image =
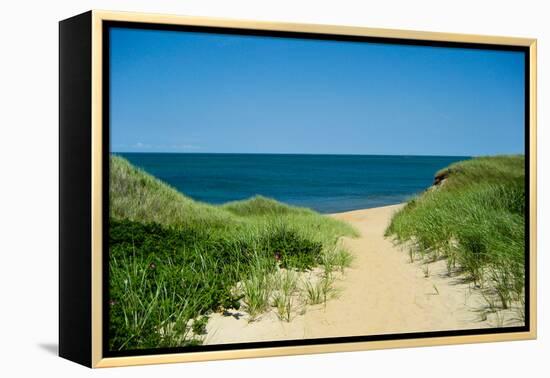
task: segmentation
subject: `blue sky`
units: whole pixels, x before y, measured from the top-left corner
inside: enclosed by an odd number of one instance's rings
[[[522,52],[512,52],[326,41],[113,28],[111,32],[110,70],[111,74],[111,150],[115,152],[177,152],[373,154],[442,155],[469,156],[524,152],[524,62]]]

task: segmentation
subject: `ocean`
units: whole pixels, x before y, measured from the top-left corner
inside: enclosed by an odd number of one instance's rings
[[[435,172],[454,162],[469,158],[451,156],[326,155],[270,154],[220,154],[198,153],[116,153],[147,172],[172,186],[184,194],[196,200],[214,204],[246,199],[256,195],[269,197],[288,204],[311,208],[322,213],[333,213],[396,204],[406,201],[431,186]]]

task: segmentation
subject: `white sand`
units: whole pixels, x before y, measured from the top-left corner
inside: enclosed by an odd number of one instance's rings
[[[517,325],[519,321],[513,320],[511,314],[501,313],[498,320],[491,313],[487,319],[483,315],[487,307],[483,297],[459,276],[448,277],[445,261],[438,261],[430,264],[428,278],[419,263],[410,263],[409,254],[384,237],[384,232],[391,219],[392,214],[404,205],[382,207],[330,215],[350,223],[362,234],[359,238],[343,240],[355,258],[352,268],[346,270],[343,279],[335,282],[340,291],[339,297],[329,300],[326,305],[308,306],[303,314],[296,314],[290,322],[280,321],[273,310],[253,322],[248,322],[248,316],[242,311],[236,311],[233,316],[213,314],[207,326],[206,344],[212,344],[365,335],[465,329],[513,325]]]

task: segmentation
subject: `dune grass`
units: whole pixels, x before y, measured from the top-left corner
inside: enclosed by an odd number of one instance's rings
[[[268,309],[277,286],[270,282],[273,273],[279,269],[305,271],[330,262],[332,268],[344,269],[350,262],[350,257],[337,240],[342,236],[355,236],[356,232],[351,226],[308,209],[293,207],[260,196],[219,206],[209,205],[192,200],[166,184],[132,165],[122,157],[112,156],[110,164],[109,291],[110,320],[109,325],[109,345],[112,350],[122,350],[193,345],[200,343],[208,315],[213,311],[240,307],[242,303],[251,315],[255,316]],[[290,284],[280,290],[283,297],[277,305],[281,318],[290,319],[291,294]]]
[[[273,305],[277,310],[278,315],[280,319],[290,322],[296,302],[295,294],[299,291],[298,281],[298,277],[297,273],[291,270],[285,270],[279,274],[275,283],[275,288],[273,295]]]
[[[110,214],[112,218],[130,220],[144,223],[151,222],[166,226],[194,226],[201,225],[206,226],[225,227],[229,228],[239,221],[229,213],[213,206],[195,201],[187,197],[168,185],[143,171],[133,166],[124,158],[112,155],[110,167],[110,191],[109,195],[110,207]]]
[[[525,264],[525,193],[524,174],[525,162],[523,156],[497,156],[475,158],[453,164],[436,174],[445,178],[443,182],[413,199],[400,211],[393,218],[385,235],[395,237],[398,242],[405,243],[410,247],[411,260],[416,256],[420,256],[428,263],[440,257],[446,258],[449,274],[454,270],[459,269],[467,274],[476,286],[481,287],[498,297],[501,308],[507,308],[514,302],[523,304],[524,298]]]

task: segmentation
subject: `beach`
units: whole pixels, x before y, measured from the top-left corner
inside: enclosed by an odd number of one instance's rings
[[[461,277],[448,275],[445,261],[441,260],[429,264],[429,276],[418,262],[411,262],[408,254],[403,247],[397,246],[389,239],[384,237],[384,231],[394,215],[404,204],[388,206],[327,215],[349,223],[361,233],[358,238],[344,238],[343,242],[354,257],[354,262],[336,282],[338,295],[324,304],[309,306],[289,322],[281,321],[273,309],[250,323],[246,312],[238,311],[211,314],[204,344],[219,344],[264,341],[389,334],[484,328],[495,327],[495,318],[481,316],[487,306],[481,294]],[[516,325],[514,321],[509,321],[502,326]]]

